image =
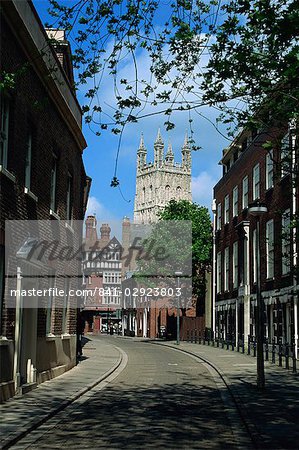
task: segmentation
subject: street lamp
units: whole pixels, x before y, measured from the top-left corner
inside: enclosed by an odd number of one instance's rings
[[[176,342],[178,346],[180,343],[180,303],[179,299],[180,299],[179,293],[180,287],[180,277],[182,276],[182,272],[178,272],[180,271],[174,273],[177,278],[177,342]]]
[[[257,387],[261,390],[265,388],[264,357],[263,351],[264,337],[264,300],[261,294],[261,282],[260,259],[260,217],[264,214],[268,212],[266,205],[258,201],[253,203],[248,206],[248,213],[256,218],[256,240],[255,245],[256,283],[256,292],[257,314],[256,320],[257,332]]]

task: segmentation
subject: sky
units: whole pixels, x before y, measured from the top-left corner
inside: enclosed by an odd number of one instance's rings
[[[184,141],[184,137],[189,125],[188,121],[189,117],[187,112],[179,112],[173,117],[176,127],[167,133],[164,127],[165,115],[149,117],[126,127],[123,135],[119,158],[117,176],[120,182],[120,187],[113,188],[109,186],[114,173],[115,160],[118,142],[118,137],[108,131],[104,131],[101,136],[96,136],[83,121],[83,131],[87,144],[83,156],[86,172],[92,179],[92,184],[88,206],[87,214],[96,214],[98,223],[117,222],[125,216],[133,218],[136,174],[136,155],[140,140],[141,133],[143,133],[145,145],[148,151],[148,161],[153,161],[153,146],[159,127],[165,144],[165,152],[170,139],[175,156],[175,161],[181,162],[181,148]],[[192,128],[193,126],[195,144],[202,148],[192,154],[192,197],[194,202],[211,209],[213,187],[221,176],[221,167],[218,163],[221,158],[223,148],[228,145],[229,141],[222,137],[208,120],[194,113]],[[113,93],[112,80],[106,77],[99,94],[102,100],[108,103],[112,100]],[[34,4],[40,16],[43,23],[50,21],[47,11],[48,0],[34,0]],[[150,62],[140,53],[138,62],[146,77]],[[217,115],[213,109],[207,107],[200,112],[214,123]],[[128,61],[122,68],[125,77],[134,69]],[[85,103],[83,90],[77,92],[78,99],[81,104]]]

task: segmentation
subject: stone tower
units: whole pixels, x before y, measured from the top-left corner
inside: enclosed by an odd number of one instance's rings
[[[137,154],[137,165],[136,188],[134,211],[134,222],[141,223],[153,223],[158,220],[157,213],[172,199],[178,200],[182,199],[192,201],[191,188],[191,151],[187,135],[182,148],[182,162],[178,163],[174,161],[174,154],[170,142],[165,156],[164,153],[164,143],[159,129],[154,146],[154,162],[147,163],[147,152],[142,134],[139,147]]]

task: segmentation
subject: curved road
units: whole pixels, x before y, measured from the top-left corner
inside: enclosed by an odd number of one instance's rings
[[[120,449],[238,449],[219,391],[212,376],[203,363],[185,354],[166,347],[150,344],[149,342],[109,337],[104,337],[111,343],[121,348],[128,356],[127,366],[114,380],[104,387],[100,385],[18,443],[12,448],[53,449],[59,448]]]

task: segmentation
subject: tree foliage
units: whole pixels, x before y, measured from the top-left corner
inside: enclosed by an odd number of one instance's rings
[[[95,133],[100,134],[101,130],[109,128],[116,134],[120,134],[125,124],[152,114],[165,114],[165,128],[170,129],[174,127],[172,116],[174,111],[188,111],[190,124],[195,114],[201,114],[203,107],[212,106],[219,110],[219,120],[228,124],[228,133],[233,132],[232,128],[248,123],[249,117],[255,112],[254,124],[266,121],[261,111],[270,110],[272,119],[278,118],[290,119],[298,114],[298,73],[299,47],[296,38],[298,34],[298,4],[296,0],[177,0],[166,4],[159,0],[73,0],[68,2],[49,0],[51,4],[50,11],[53,17],[52,26],[66,29],[70,40],[75,44],[73,60],[78,72],[78,82],[87,86],[86,93],[85,120],[94,126]],[[115,101],[108,105],[101,102],[99,93],[108,73],[113,78]],[[142,54],[149,58],[149,78],[143,79],[140,75],[139,59]],[[127,78],[121,76],[123,66],[132,63],[133,71]]]
[[[193,295],[197,298],[204,298],[205,292],[205,270],[211,265],[212,253],[212,226],[210,216],[207,208],[185,200],[176,201],[172,199],[160,214],[160,220],[165,221],[173,220],[180,221],[191,221],[192,231],[192,287]]]

